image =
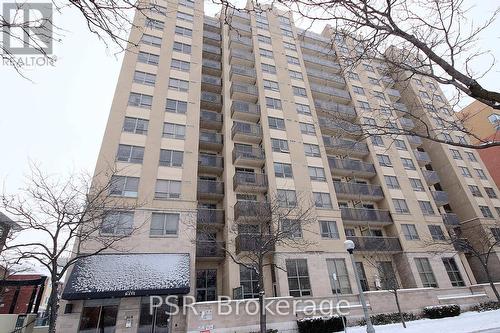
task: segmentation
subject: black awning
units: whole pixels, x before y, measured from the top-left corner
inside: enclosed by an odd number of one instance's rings
[[[190,287],[190,259],[189,254],[152,254],[143,253],[139,254],[102,254],[79,259],[74,266],[61,297],[67,300],[74,300],[119,297],[134,297],[152,295],[162,295],[185,294],[189,293]]]

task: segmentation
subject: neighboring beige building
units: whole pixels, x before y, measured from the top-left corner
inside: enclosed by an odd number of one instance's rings
[[[393,270],[403,288],[439,287],[445,289],[473,285],[482,274],[471,268],[465,255],[448,245],[430,253],[428,243],[447,236],[447,231],[470,219],[486,223],[499,219],[500,201],[495,197],[474,198],[466,186],[473,184],[498,191],[476,152],[457,148],[463,159],[454,159],[449,147],[403,136],[394,141],[379,137],[359,142],[359,125],[389,117],[398,126],[413,127],[414,123],[399,113],[407,107],[420,107],[427,122],[433,124],[419,91],[437,94],[448,107],[439,89],[417,86],[417,80],[400,92],[392,79],[382,74],[386,66],[376,61],[364,64],[344,76],[341,71],[343,65],[328,46],[332,38],[329,27],[320,35],[297,29],[288,13],[274,10],[261,14],[231,13],[231,29],[220,20],[203,15],[203,1],[159,1],[147,22],[138,14],[135,23],[146,28],[131,31],[130,41],[139,44],[138,49],[125,55],[95,173],[102,178],[113,165],[119,170],[113,194],[144,205],[134,212],[122,212],[112,215],[125,223],[142,226],[141,231],[128,238],[129,254],[104,255],[76,266],[63,293],[58,328],[61,332],[89,332],[99,325],[116,326],[116,332],[151,332],[186,331],[190,325],[184,316],[165,317],[160,310],[152,317],[149,312],[148,294],[190,294],[200,302],[211,301],[222,295],[231,296],[243,285],[243,297],[257,297],[255,273],[239,267],[212,239],[234,245],[234,255],[244,251],[252,238],[252,207],[266,204],[266,199],[277,196],[286,205],[293,205],[300,198],[311,198],[315,205],[316,224],[300,235],[312,243],[307,249],[277,248],[271,260],[288,271],[270,267],[264,277],[267,297],[333,298],[336,292],[347,295],[358,294],[351,262],[342,244],[349,238],[356,243],[355,261],[364,291],[385,288],[379,275]],[[245,217],[250,227],[235,237],[233,223]],[[196,232],[195,221],[212,226],[212,234],[208,237]],[[345,51],[344,41],[334,42],[337,53]],[[468,167],[472,176],[465,178],[460,167]],[[120,232],[103,224],[103,232]],[[338,114],[347,119],[346,124],[338,121]],[[163,277],[167,283],[157,283],[156,277]],[[328,119],[333,113],[337,120]]]

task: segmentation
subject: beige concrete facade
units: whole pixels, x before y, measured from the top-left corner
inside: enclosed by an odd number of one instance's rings
[[[323,201],[316,200],[314,212],[317,222],[302,234],[312,244],[306,249],[277,248],[270,261],[283,268],[292,260],[306,259],[306,270],[296,291],[304,298],[327,299],[335,296],[331,267],[335,266],[337,275],[347,272],[340,295],[356,303],[358,294],[351,259],[342,246],[346,239],[352,239],[358,247],[354,256],[359,273],[364,272],[364,289],[372,291],[382,289],[380,267],[392,267],[401,288],[437,287],[446,290],[474,285],[478,276],[463,254],[448,246],[435,253],[429,251],[430,225],[441,228],[444,236],[451,227],[442,218],[455,213],[459,220],[483,220],[479,205],[487,205],[498,221],[500,202],[493,198],[474,198],[466,189],[469,181],[496,188],[478,156],[477,162],[453,160],[447,146],[425,142],[416,144],[401,135],[406,149],[400,149],[384,137],[377,145],[371,140],[359,142],[355,129],[339,128],[339,123],[328,120],[332,112],[359,125],[368,118],[378,121],[383,105],[392,110],[397,125],[404,126],[397,108],[420,103],[413,86],[400,92],[381,74],[384,64],[373,61],[373,72],[360,64],[354,79],[344,73],[335,52],[341,52],[343,41],[334,42],[335,51],[326,52],[332,37],[328,28],[320,35],[299,30],[287,12],[268,10],[263,14],[231,13],[231,26],[222,23],[224,19],[203,16],[203,2],[157,0],[158,5],[168,8],[164,14],[152,13],[151,18],[160,22],[146,24],[140,14],[134,20],[145,29],[133,29],[129,40],[140,45],[125,55],[96,169],[96,176],[105,179],[113,167],[119,176],[139,177],[138,187],[128,200],[142,204],[132,217],[141,230],[126,240],[133,253],[189,253],[191,260],[191,294],[197,298],[199,307],[209,306],[216,296],[231,296],[241,283],[240,267],[212,241],[200,236],[200,230],[211,230],[218,242],[225,242],[233,253],[237,253],[234,224],[244,212],[244,205],[260,205],[281,190],[293,190],[298,197],[314,202],[315,193],[322,193]],[[139,332],[140,297],[120,298],[115,332]],[[290,272],[268,267],[264,278],[267,297],[288,298],[292,293]],[[57,328],[62,332],[78,332],[82,310],[87,301],[71,301],[72,311],[64,314],[67,302],[63,300]],[[152,213],[179,214],[176,232],[152,235]],[[196,331],[200,326],[196,319],[174,316],[168,324],[172,332]],[[144,148],[141,161],[119,161],[119,144]],[[486,180],[460,178],[459,163],[485,170]],[[460,281],[452,281],[443,262],[443,258],[453,258]],[[164,159],[161,150],[181,151],[182,164],[171,167],[173,157]],[[434,201],[435,183],[448,193],[448,205]],[[431,184],[426,181],[426,164],[438,172],[438,182]],[[275,162],[291,167],[292,176],[284,177],[277,174]],[[431,158],[427,163],[413,151],[421,145]],[[427,201],[432,212],[423,213],[418,201]],[[423,186],[415,191],[409,179],[417,179]],[[430,271],[422,272],[421,259],[429,263]],[[410,160],[415,168],[405,168],[401,158]],[[384,176],[393,176],[399,185],[390,185]],[[144,73],[156,75],[154,82],[144,80]],[[172,111],[168,100],[177,101],[177,113]],[[378,155],[387,156],[391,163],[380,163]],[[180,182],[180,192],[171,190],[176,182]],[[375,86],[372,79],[390,83]],[[126,327],[125,318],[131,316],[131,327]],[[421,299],[412,309],[425,303],[425,295]],[[223,327],[242,325],[239,320]],[[373,91],[380,91],[384,96],[375,97]],[[206,278],[215,271],[215,280]],[[369,296],[375,303],[378,293]],[[322,222],[330,222],[326,231]],[[179,71],[175,66],[189,66]]]

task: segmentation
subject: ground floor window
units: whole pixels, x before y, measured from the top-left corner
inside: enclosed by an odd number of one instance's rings
[[[436,287],[438,286],[434,275],[429,261],[428,258],[415,258],[415,262],[423,285],[423,287]]]
[[[196,298],[197,302],[208,301],[212,301],[216,300],[217,294],[216,290],[217,282],[217,269],[202,269],[196,271]]]
[[[454,258],[449,257],[451,258],[443,258],[442,260],[445,267],[451,283],[453,287],[465,286],[465,284],[458,268]]]
[[[157,307],[153,307],[151,310],[150,301],[150,297],[149,296],[141,298],[141,302],[140,313],[138,329],[137,333],[169,333],[169,324],[170,318],[168,305],[164,303]]]
[[[80,321],[79,330],[80,333],[113,333],[115,332],[118,309],[119,299],[106,299],[104,300],[95,300],[85,301],[82,312]]]
[[[307,259],[286,259],[286,267],[288,278],[289,292],[290,296],[296,297],[307,296],[312,296],[311,287],[308,272],[307,263]]]
[[[349,278],[346,265],[344,259],[326,259],[329,276],[333,294],[339,293],[342,294],[348,294],[352,293],[351,287],[350,285]]]
[[[255,270],[244,266],[240,265],[240,284],[243,289],[243,298],[247,299],[250,298],[259,298],[259,293],[258,282],[259,276]]]
[[[376,263],[380,282],[380,288],[386,290],[393,290],[399,287],[398,281],[391,261],[380,261]]]
[[[362,262],[355,262],[356,268],[360,282],[362,290],[365,291],[369,291],[369,286],[365,271],[364,266]]]

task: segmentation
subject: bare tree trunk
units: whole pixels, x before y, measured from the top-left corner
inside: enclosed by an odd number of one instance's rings
[[[489,270],[487,266],[483,266],[484,269],[486,273],[488,281],[496,297],[498,302],[500,302],[500,295],[498,291],[490,274]]]
[[[265,299],[264,300],[265,295],[264,285],[263,270],[263,265],[262,258],[259,258],[259,309],[260,333],[266,333],[267,329],[266,324],[266,318],[265,303],[264,305]]]
[[[401,310],[398,293],[398,290],[396,289],[392,290],[394,291],[395,300],[397,307],[398,311],[401,321],[402,324],[405,329],[407,327],[405,322],[403,314]]]
[[[52,287],[49,300],[48,313],[49,318],[48,319],[48,324],[49,326],[48,333],[55,333],[56,331],[56,323],[58,311],[58,291],[57,289],[58,285],[53,283],[52,284],[51,288]]]

